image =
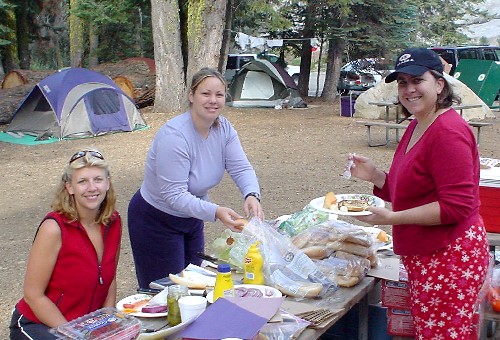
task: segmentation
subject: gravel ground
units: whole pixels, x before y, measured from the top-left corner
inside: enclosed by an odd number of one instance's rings
[[[112,166],[112,176],[118,195],[118,209],[123,216],[124,230],[118,276],[118,299],[135,293],[136,285],[133,262],[128,238],[126,214],[128,202],[141,183],[145,157],[152,139],[159,128],[172,114],[152,113],[150,109],[143,109],[143,114],[150,128],[146,130],[129,133],[121,133],[89,139],[65,141],[37,146],[26,146],[0,143],[0,165],[4,190],[0,198],[0,235],[2,241],[0,264],[0,296],[5,308],[0,311],[0,320],[5,327],[0,328],[0,339],[7,339],[11,309],[22,295],[22,286],[27,257],[36,228],[49,208],[55,186],[67,159],[75,152],[86,147],[98,147]],[[355,124],[356,118],[340,117],[338,104],[330,105],[311,103],[307,109],[243,109],[227,108],[225,114],[237,129],[248,156],[256,170],[261,183],[266,219],[273,219],[279,216],[301,210],[310,200],[323,195],[328,191],[339,193],[371,193],[371,188],[367,183],[355,180],[345,180],[341,175],[349,151],[370,156],[383,168],[387,168],[390,163],[396,144],[373,148],[367,147],[365,127]],[[231,180],[226,176],[222,183],[211,191],[212,202],[229,206],[242,213],[241,195]],[[483,129],[480,150],[483,157],[500,158],[499,144],[500,124],[493,119],[494,125]],[[220,223],[206,223],[207,248],[224,228]],[[387,226],[382,227],[390,232]]]

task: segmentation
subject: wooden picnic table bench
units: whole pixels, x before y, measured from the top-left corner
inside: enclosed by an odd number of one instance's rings
[[[473,121],[469,121],[468,124],[472,127],[476,128],[477,130],[476,138],[477,144],[478,146],[480,143],[480,136],[481,128],[485,126],[489,126],[494,124],[490,122],[483,122]]]
[[[369,146],[372,147],[387,145],[390,141],[389,136],[389,131],[394,128],[397,132],[401,129],[406,129],[407,125],[395,123],[376,121],[358,121],[355,123],[363,125],[367,127],[367,141]],[[374,126],[382,127],[386,129],[386,135],[385,142],[381,143],[373,143],[371,133],[371,128]],[[398,139],[398,137],[395,138]]]

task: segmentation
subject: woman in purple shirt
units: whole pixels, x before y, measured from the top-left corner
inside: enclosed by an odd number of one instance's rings
[[[209,201],[208,191],[220,183],[226,170],[240,190],[244,199],[243,209],[247,219],[251,214],[263,220],[263,213],[260,201],[260,189],[255,171],[245,155],[236,131],[227,119],[220,115],[225,103],[227,87],[223,76],[216,70],[204,68],[193,76],[189,93],[190,109],[169,121],[159,130],[152,143],[146,159],[144,182],[130,201],[128,211],[128,225],[139,287],[148,288],[150,282],[165,277],[170,273],[176,274],[183,270],[189,263],[200,264],[201,260],[195,254],[204,250],[204,221],[220,220],[224,225],[234,231],[240,230],[242,216],[228,207],[223,207]]]

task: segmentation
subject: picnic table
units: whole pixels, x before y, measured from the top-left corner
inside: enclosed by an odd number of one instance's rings
[[[355,286],[348,288],[340,287],[335,294],[340,297],[338,303],[332,304],[329,308],[332,312],[330,317],[314,328],[307,328],[295,339],[304,340],[317,339],[334,325],[356,305],[358,305],[359,320],[358,335],[357,339],[364,340],[368,340],[368,294],[372,291],[379,279],[373,277],[367,276]],[[143,333],[139,335],[138,340],[150,340],[166,338],[172,340],[177,339],[176,335],[184,327],[180,327],[179,331],[173,334],[167,325],[166,318],[140,318],[143,323],[143,328],[157,329],[165,327],[155,332]],[[286,297],[280,308],[292,314],[299,314],[309,311],[318,310],[317,304],[318,300],[314,299],[306,299],[299,301]],[[242,275],[238,274],[233,274],[233,279],[237,279]]]
[[[403,123],[411,119],[404,116],[400,117],[401,114],[399,105],[393,102],[387,101],[381,101],[379,102],[369,102],[369,104],[381,107],[385,107],[385,116],[384,121],[358,121],[355,123],[367,126],[367,142],[370,147],[374,147],[387,145],[391,141],[390,136],[390,130],[395,130],[395,141],[399,143],[399,131],[407,129],[407,124]],[[469,121],[468,124],[472,127],[476,129],[476,139],[478,146],[480,142],[481,130],[482,127],[493,125],[489,122]],[[373,141],[372,134],[372,127],[381,127],[385,128],[385,140],[379,143]],[[461,114],[459,115],[463,116],[463,111],[469,109],[482,107],[482,104],[471,104],[467,105],[456,105],[452,107]],[[390,113],[390,109],[396,106],[396,113],[395,120],[391,122]]]

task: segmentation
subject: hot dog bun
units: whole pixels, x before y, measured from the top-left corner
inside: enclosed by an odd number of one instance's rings
[[[312,298],[318,296],[321,292],[323,288],[322,284],[318,283],[305,283],[300,286],[296,291],[284,286],[279,284],[280,283],[275,283],[275,287],[279,290],[284,294],[288,296],[304,298]]]
[[[209,286],[213,287],[215,284],[215,278],[191,271],[182,271],[180,275],[170,274],[169,275],[170,280],[176,284],[182,285],[187,287],[191,289],[205,289]]]

